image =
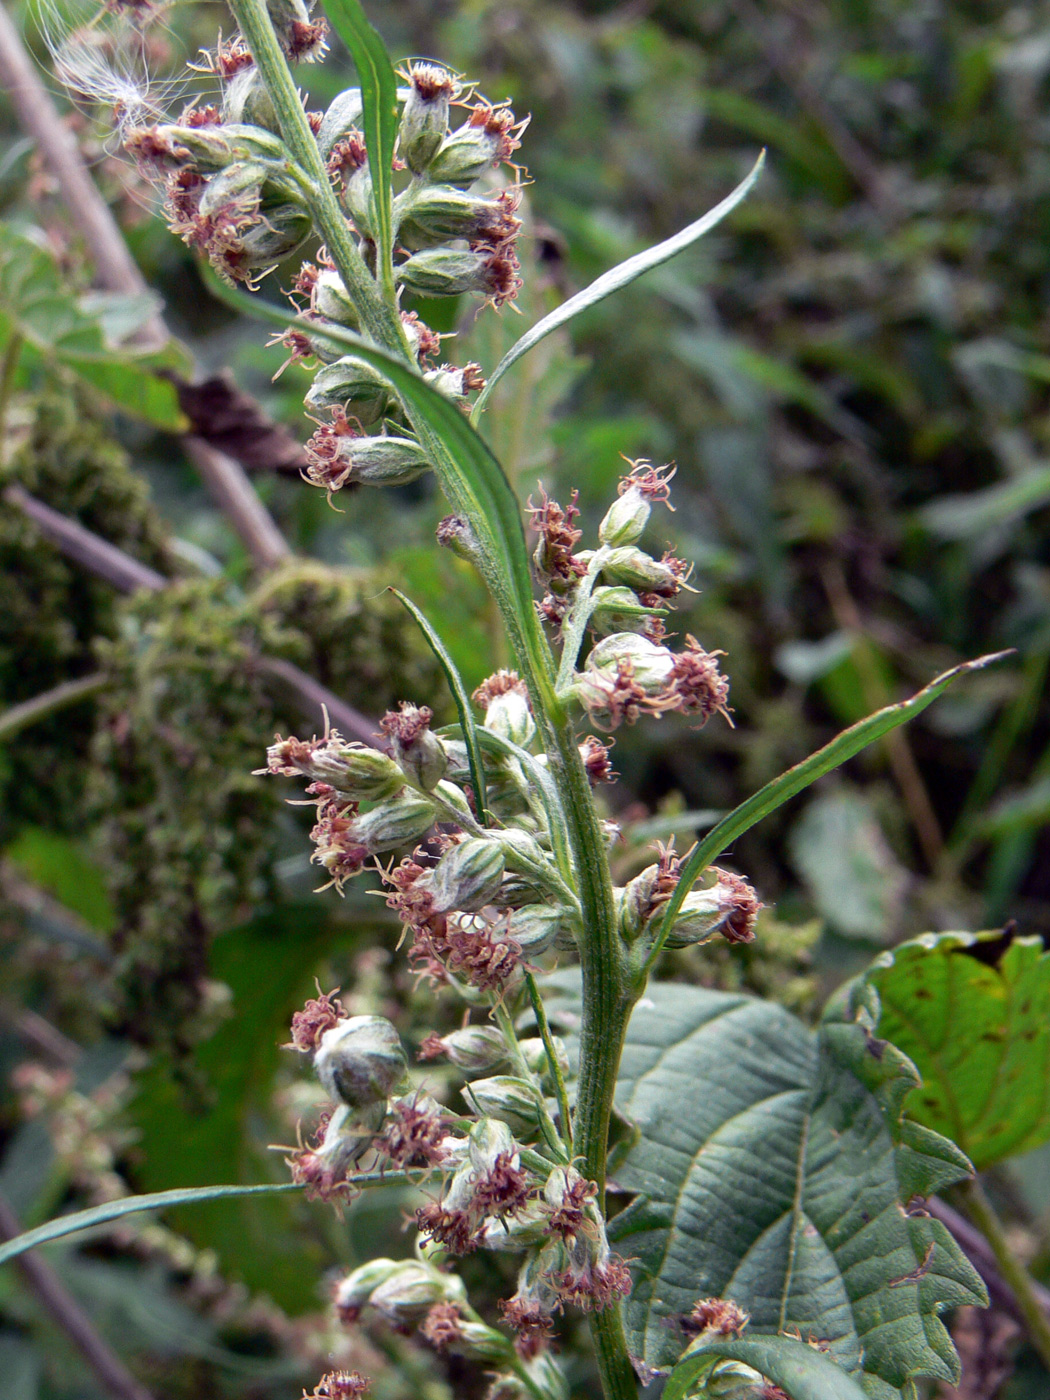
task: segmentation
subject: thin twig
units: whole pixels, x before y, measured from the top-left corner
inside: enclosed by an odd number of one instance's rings
[[[26,1283],[50,1317],[74,1344],[83,1356],[106,1392],[117,1400],[154,1400],[150,1392],[135,1379],[97,1331],[93,1323],[76,1300],[72,1297],[49,1264],[35,1252],[31,1251],[18,1257],[16,1264]],[[6,1242],[18,1236],[22,1228],[7,1200],[0,1193],[0,1239]]]
[[[224,511],[257,567],[269,570],[291,556],[291,550],[240,464],[199,437],[189,436],[183,440],[186,451],[217,502]]]
[[[0,741],[8,739],[25,727],[102,690],[110,683],[108,677],[101,673],[94,673],[88,676],[64,682],[43,693],[21,703],[10,707],[0,715]]]
[[[11,484],[3,492],[4,499],[24,512],[38,527],[43,535],[49,539],[65,554],[125,593],[140,589],[156,591],[165,587],[167,581],[157,571],[143,564],[85,527],[33,497],[19,484]]]
[[[75,138],[60,115],[24,47],[19,34],[7,11],[0,5],[0,82],[10,97],[21,125],[36,143],[59,184],[65,204],[90,249],[99,284],[106,289],[128,295],[149,294],[149,287],[130,253],[120,229],[86,167]],[[190,436],[184,440],[188,452],[201,472],[220,508],[224,510],[258,566],[266,568],[286,557],[290,551],[277,526],[255,492],[241,464]],[[171,336],[161,316],[157,313],[143,327],[142,340],[152,345],[163,345]]]
[[[81,1058],[82,1052],[80,1047],[39,1014],[27,1008],[4,1008],[0,1012],[0,1016],[7,1021],[22,1040],[38,1052],[46,1055],[62,1066],[71,1067]]]

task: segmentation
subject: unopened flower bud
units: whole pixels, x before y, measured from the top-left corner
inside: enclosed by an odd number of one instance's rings
[[[644,636],[634,633],[616,633],[597,642],[587,658],[586,669],[593,672],[615,674],[623,661],[629,662],[633,681],[643,689],[647,695],[656,695],[666,687],[674,668],[674,657],[668,648],[654,643]]]
[[[347,1018],[324,1033],[314,1059],[316,1074],[331,1098],[357,1111],[385,1101],[407,1072],[407,1060],[400,1037],[390,1021],[383,1017],[365,1015]]]
[[[507,1049],[502,1035],[496,1028],[487,1026],[467,1026],[440,1038],[437,1044],[453,1065],[468,1072],[477,1072],[494,1068],[507,1059]]]
[[[436,537],[439,544],[448,549],[459,558],[476,566],[481,564],[485,557],[472,525],[463,516],[451,515],[444,518],[437,527]]]
[[[521,1210],[511,1216],[491,1217],[486,1220],[482,1235],[482,1245],[486,1249],[502,1252],[522,1252],[541,1242],[549,1232],[549,1214],[537,1203],[530,1202]]]
[[[332,429],[319,429],[306,450],[311,463],[306,474],[310,481],[331,491],[352,484],[379,486],[400,486],[415,481],[430,468],[419,444],[407,438],[390,435],[359,437]]]
[[[291,160],[290,154],[279,137],[259,126],[241,123],[225,123],[193,127],[171,124],[158,126],[154,131],[154,136],[184,149],[195,166],[204,173],[220,170],[235,162],[255,159],[272,162],[277,167],[286,166]]]
[[[400,221],[399,239],[410,252],[461,239],[491,247],[513,240],[521,229],[521,222],[514,214],[520,203],[520,191],[504,190],[494,199],[487,199],[443,185],[412,186],[395,204],[395,215]]]
[[[523,907],[515,909],[509,920],[508,935],[520,947],[523,958],[527,959],[540,956],[553,946],[565,923],[566,912],[557,907],[543,904],[528,904]]]
[[[690,891],[675,918],[666,943],[668,948],[681,948],[705,942],[719,933],[730,943],[752,942],[755,937],[755,921],[761,905],[752,886],[743,877],[713,866],[709,872],[715,876],[715,884],[710,888]]]
[[[385,1258],[375,1258],[356,1268],[339,1283],[334,1292],[334,1302],[341,1319],[345,1321],[355,1321],[363,1307],[368,1304],[375,1289],[397,1273],[404,1261]]]
[[[497,838],[503,846],[508,870],[527,873],[536,867],[546,865],[547,856],[534,836],[518,827],[509,827],[497,833]]]
[[[446,365],[425,372],[424,376],[425,381],[445,396],[461,403],[466,402],[470,393],[478,391],[484,387],[485,381],[478,364],[472,362],[462,368]]]
[[[325,37],[327,26],[324,20],[311,20],[309,11],[303,0],[267,0],[267,10],[282,49],[291,62],[312,61],[321,57],[326,50]]]
[[[455,812],[459,817],[468,821],[473,821],[473,814],[468,800],[462,788],[448,780],[442,779],[433,789],[434,795]]]
[[[262,187],[267,177],[267,167],[258,161],[239,161],[232,163],[206,181],[199,205],[199,213],[205,217],[212,217],[227,204],[236,201],[247,212],[256,212]]]
[[[651,506],[648,499],[638,487],[632,486],[621,494],[609,509],[599,527],[599,540],[605,546],[626,546],[635,544],[643,533],[651,512]]]
[[[409,290],[427,296],[451,296],[471,292],[483,294],[498,306],[513,298],[521,285],[517,260],[509,244],[485,251],[456,250],[447,248],[433,248],[416,253],[395,269],[398,281]]]
[[[418,1260],[404,1260],[370,1293],[369,1303],[387,1322],[400,1327],[417,1325],[435,1304],[443,1302],[466,1303],[467,1299],[465,1287],[456,1275],[443,1273],[432,1265]]]
[[[437,816],[436,806],[424,796],[405,787],[398,795],[379,803],[368,812],[354,819],[351,831],[352,839],[376,854],[391,850],[422,838]]]
[[[448,767],[448,758],[443,742],[429,728],[433,713],[428,706],[419,707],[409,702],[402,702],[398,711],[387,711],[379,726],[390,739],[394,755],[409,780],[418,786],[431,790],[439,783]]]
[[[316,314],[330,321],[353,330],[359,329],[359,319],[356,309],[338,272],[326,268],[318,276],[313,290],[312,307]]]
[[[530,1071],[538,1076],[550,1074],[550,1065],[545,1042],[539,1037],[531,1037],[519,1041],[519,1048]],[[566,1047],[560,1037],[553,1036],[552,1043],[560,1069],[567,1074],[569,1070],[569,1062]]]
[[[603,586],[594,591],[590,623],[595,632],[601,635],[624,632],[648,633],[659,613],[640,604],[634,591],[626,586]]]
[[[519,1078],[511,1076],[494,1076],[489,1078],[476,1080],[463,1088],[463,1095],[473,1111],[479,1115],[497,1119],[504,1123],[516,1134],[532,1134],[538,1125],[539,1117],[538,1095],[534,1086]]]
[[[393,759],[370,746],[343,740],[336,730],[323,740],[303,741],[294,738],[280,739],[267,750],[267,772],[287,775],[296,773],[329,785],[353,801],[375,801],[392,795],[404,786],[403,775]]]
[[[478,1174],[487,1174],[501,1156],[510,1155],[516,1161],[516,1146],[510,1126],[498,1117],[482,1117],[471,1129],[468,1141],[468,1155],[471,1166]],[[480,1081],[487,1084],[494,1081]]]
[[[642,592],[656,593],[662,597],[673,597],[682,587],[683,571],[678,561],[657,560],[634,545],[613,548],[602,566],[602,579],[611,584],[621,584]]]
[[[382,418],[392,402],[390,388],[381,375],[364,361],[352,356],[345,356],[319,370],[305,398],[306,407],[313,410],[329,407],[339,407],[365,427]]]
[[[447,135],[450,101],[459,92],[459,85],[447,70],[435,64],[421,63],[411,65],[408,76],[410,85],[402,113],[398,139],[398,151],[414,175],[422,175]]]
[[[472,912],[479,910],[491,901],[499,887],[504,872],[505,858],[503,850],[497,841],[486,838],[468,838],[444,854],[433,872],[434,892],[433,909],[439,913],[457,910]]]
[[[527,748],[537,732],[524,685],[518,685],[494,696],[487,705],[483,722],[484,727],[522,748]]]
[[[467,187],[494,165],[507,160],[520,143],[517,138],[525,123],[515,124],[513,115],[508,109],[480,106],[472,112],[467,123],[445,139],[429,164],[428,175],[433,182]]]
[[[335,97],[325,113],[317,135],[317,142],[322,156],[327,159],[336,143],[351,131],[359,128],[363,113],[363,105],[360,88],[352,88],[342,92]]]
[[[279,123],[269,94],[258,69],[253,63],[240,69],[225,85],[222,107],[223,123],[254,125],[275,133],[279,132]]]

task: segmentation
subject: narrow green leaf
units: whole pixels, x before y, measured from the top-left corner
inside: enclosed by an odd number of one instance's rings
[[[701,218],[668,239],[628,259],[604,274],[542,319],[520,338],[503,357],[492,373],[472,412],[472,421],[476,423],[494,387],[515,362],[546,337],[585,310],[626,286],[648,271],[660,265],[688,247],[713,228],[743,200],[759,178],[765,159],[763,150],[748,176],[721,202]]]
[[[415,619],[445,674],[456,705],[468,758],[472,783],[477,801],[479,814],[483,816],[487,811],[487,796],[478,733],[468,693],[458,670],[439,636],[420,609],[396,588],[390,588],[392,592]]]
[[[380,371],[398,392],[418,437],[454,510],[469,522],[476,534],[476,561],[499,608],[519,663],[531,688],[541,696],[547,713],[556,713],[559,707],[553,690],[551,654],[534,608],[531,570],[518,501],[498,461],[455,404],[428,385],[416,371],[348,331],[334,325],[325,327],[324,338],[348,349]],[[316,334],[316,325],[263,300],[225,286],[205,265],[200,273],[217,298],[247,315]]]
[[[157,1210],[221,1198],[297,1191],[303,1189],[295,1183],[256,1185],[223,1185],[171,1190],[121,1199],[59,1217],[27,1231],[0,1245],[0,1264],[5,1263],[28,1250],[53,1240],[139,1212]]]
[[[985,667],[1004,658],[1010,652],[999,652],[959,665],[944,673],[909,699],[884,708],[845,730],[828,744],[766,785],[717,824],[695,848],[682,867],[679,882],[667,908],[660,932],[647,961],[649,967],[663,945],[685,897],[712,861],[740,836],[811,784],[925,709],[960,676]]]
[[[325,0],[325,9],[336,32],[350,53],[357,70],[363,105],[363,124],[372,185],[381,284],[392,292],[393,286],[392,164],[399,125],[396,77],[383,40],[368,20],[359,0]]]
[[[924,1081],[905,1102],[908,1115],[923,1126],[952,1137],[981,1171],[1017,1153],[1033,1150],[1050,1138],[1050,958],[1039,937],[1006,937],[1001,933],[949,933],[923,935],[879,956],[865,977],[878,994],[878,1035],[889,1039],[913,1060]]]
[[[971,1165],[954,1144],[902,1117],[902,1102],[920,1081],[912,1063],[892,1045],[874,1036],[869,1006],[852,1007],[852,1019],[826,1022],[816,1033],[775,1003],[696,987],[653,982],[631,1016],[618,1078],[616,1106],[639,1134],[616,1173],[616,1185],[636,1199],[610,1222],[610,1237],[632,1268],[634,1288],[624,1307],[631,1352],[654,1371],[675,1365],[686,1339],[679,1322],[702,1297],[726,1297],[751,1315],[747,1338],[788,1333],[821,1341],[832,1360],[879,1400],[896,1400],[917,1377],[958,1378],[958,1362],[938,1313],[964,1303],[983,1305],[984,1286],[940,1221],[906,1211],[907,1202],[967,1177]]]
[[[721,1360],[737,1361],[750,1367],[783,1389],[791,1400],[869,1400],[865,1393],[855,1381],[825,1356],[797,1339],[783,1336],[758,1336],[736,1339],[722,1339],[700,1344],[679,1362],[669,1378],[663,1392],[663,1400],[683,1400],[697,1383]]]

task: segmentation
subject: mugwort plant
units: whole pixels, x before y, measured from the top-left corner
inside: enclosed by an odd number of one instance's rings
[[[347,1013],[335,992],[320,992],[293,1018],[292,1044],[311,1064],[331,1104],[313,1138],[289,1153],[291,1176],[310,1197],[339,1204],[372,1185],[401,1180],[418,1187],[414,1257],[372,1260],[339,1281],[332,1305],[346,1326],[374,1317],[491,1372],[490,1400],[561,1400],[569,1394],[557,1344],[561,1318],[586,1314],[604,1396],[635,1400],[639,1386],[666,1376],[664,1396],[916,1397],[923,1378],[957,1379],[958,1364],[939,1312],[984,1299],[983,1284],[922,1199],[971,1170],[951,1142],[901,1116],[904,1096],[918,1080],[910,1061],[878,1036],[878,996],[868,983],[837,999],[816,1034],[776,1005],[654,979],[663,951],[715,940],[752,941],[761,900],[743,875],[716,863],[740,834],[802,789],[929,705],[961,670],[855,726],[732,811],[688,853],[665,845],[625,887],[613,885],[609,852],[619,836],[592,793],[614,779],[608,736],[623,726],[680,714],[696,728],[733,719],[722,654],[691,635],[672,639],[666,620],[693,573],[688,561],[646,547],[651,515],[671,508],[673,466],[630,461],[593,540],[584,538],[576,496],[562,505],[538,486],[522,507],[484,441],[491,388],[546,334],[699,238],[748,194],[762,163],[708,216],[602,277],[528,330],[496,366],[444,363],[442,339],[401,297],[474,296],[498,311],[516,298],[527,121],[436,61],[409,61],[395,69],[356,0],[328,0],[327,16],[352,55],[359,79],[321,112],[306,109],[292,67],[325,60],[329,23],[300,0],[229,0],[236,25],[196,66],[211,91],[170,120],[139,110],[124,145],[161,194],[169,227],[212,266],[217,291],[246,312],[277,322],[283,355],[312,368],[308,481],[332,497],[349,487],[403,485],[432,472],[449,505],[437,542],[477,568],[498,607],[513,660],[468,696],[438,636],[405,598],[444,667],[460,722],[439,730],[423,695],[384,715],[377,747],[346,740],[331,726],[318,738],[277,737],[261,773],[295,781],[317,814],[311,840],[326,890],[374,870],[405,930],[408,966],[464,1009],[461,1028],[423,1040],[419,1061],[446,1060],[464,1079],[459,1109],[435,1101],[390,1020]],[[513,1257],[518,1283],[489,1318],[473,1308],[457,1262],[481,1250]],[[289,313],[244,293],[319,238],[322,249],[289,277]],[[627,1123],[614,1168],[620,1211],[610,1212],[606,1189],[613,1110]],[[360,1396],[367,1383],[358,1373],[331,1372],[315,1396]],[[131,26],[147,26],[152,6],[114,1]]]

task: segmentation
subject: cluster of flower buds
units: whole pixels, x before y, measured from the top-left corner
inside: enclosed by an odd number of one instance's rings
[[[538,537],[533,562],[546,592],[539,606],[540,615],[579,646],[588,627],[596,639],[582,668],[573,672],[565,697],[577,700],[597,728],[608,732],[645,714],[658,716],[672,711],[698,717],[701,725],[717,712],[728,719],[728,682],[718,669],[719,652],[708,652],[690,635],[677,653],[667,645],[663,618],[671,601],[687,584],[690,567],[670,552],[657,559],[638,546],[655,502],[668,504],[673,469],[638,461],[620,482],[617,498],[600,524],[598,550],[577,550],[582,534],[575,522],[579,512],[575,493],[565,508],[542,491],[538,504],[529,503],[531,524]]]

